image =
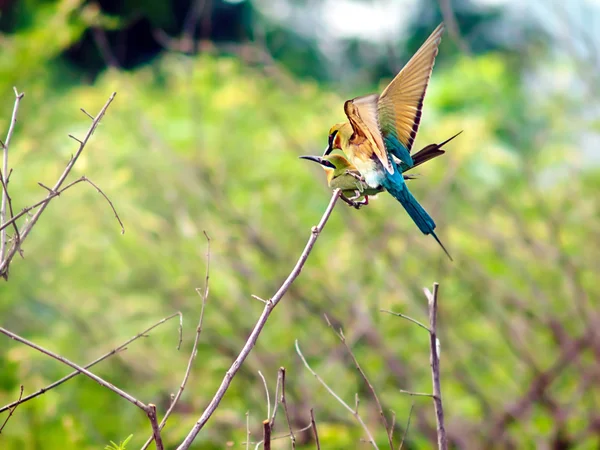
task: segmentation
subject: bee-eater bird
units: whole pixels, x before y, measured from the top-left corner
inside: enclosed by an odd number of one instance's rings
[[[359,207],[363,205],[368,205],[368,197],[376,195],[386,189],[381,185],[372,188],[363,180],[361,175],[354,165],[350,162],[341,154],[332,154],[324,156],[300,156],[300,158],[319,163],[326,173],[328,186],[333,189],[341,189],[342,193],[342,199],[352,206]],[[428,145],[412,156],[413,166],[411,167],[398,161],[403,177],[405,180],[417,178],[415,176],[405,172],[415,168],[424,163],[445,153],[442,147],[452,140],[462,132],[462,131],[439,144],[432,144]],[[362,197],[365,200],[359,201]]]
[[[359,97],[346,101],[344,107],[348,122],[337,124],[330,129],[328,146],[323,156],[327,155],[336,148],[343,151],[362,176],[365,183],[372,188],[381,186],[400,202],[422,233],[432,235],[451,260],[452,259],[434,231],[436,225],[434,221],[410,192],[402,175],[402,166],[413,167],[414,161],[410,154],[420,123],[424,98],[440,43],[444,27],[443,22],[435,30],[381,94],[373,94]]]

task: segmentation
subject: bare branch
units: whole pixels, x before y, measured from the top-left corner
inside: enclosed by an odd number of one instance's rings
[[[162,319],[150,327],[131,338],[124,343],[90,363],[89,363],[83,368],[88,369],[108,358],[126,349],[127,345],[142,337],[146,337],[147,333],[171,319],[177,316],[180,316],[180,337],[181,335],[181,325],[182,315],[180,311]],[[58,386],[81,373],[81,372],[77,370],[36,392],[25,397],[17,401],[11,403],[0,408],[0,413],[17,406],[18,404],[26,402]]]
[[[8,189],[9,179],[8,157],[9,147],[16,124],[18,111],[21,99],[24,97],[24,93],[19,94],[15,86],[14,86],[15,98],[11,120],[6,140],[2,145],[3,156],[2,169],[2,196],[0,202],[0,226],[2,226],[6,223],[7,206],[9,199]],[[5,259],[6,245],[6,232],[3,226],[0,232],[0,265],[10,258]],[[17,244],[20,239],[20,237],[18,237]],[[2,272],[0,269],[0,275]]]
[[[378,407],[380,417],[388,438],[388,442],[391,450],[394,450],[393,441],[393,427],[389,427],[380,401],[374,387],[370,382],[366,374],[360,365],[352,350],[348,344],[341,328],[340,328],[339,332],[335,330],[333,326],[325,314],[325,318],[328,325],[338,337],[345,347],[348,353],[352,359],[356,368],[368,387]],[[357,412],[359,408],[355,408]],[[358,396],[356,402],[358,403]]]
[[[12,205],[12,199],[9,194],[8,189],[8,181],[11,173],[4,179],[3,173],[4,172],[0,171],[0,182],[2,186],[3,192],[3,197],[5,194],[8,207],[10,217],[9,221],[11,222],[13,227],[15,231],[15,238],[17,242],[20,241],[20,234],[17,226],[14,220],[14,213]],[[2,217],[0,221],[0,230],[3,234],[7,233],[4,230],[8,224],[2,225],[6,222],[6,218]],[[0,261],[2,260],[1,256],[2,254],[0,252]],[[5,237],[0,237],[0,239],[5,239]]]
[[[158,425],[157,417],[156,412],[156,406],[153,404],[148,404],[147,414],[152,426],[154,441],[156,442],[156,446],[157,450],[164,450],[164,446],[162,440],[160,432],[161,431]]]
[[[279,370],[281,377],[282,382],[281,383],[282,389],[281,402],[283,406],[286,419],[290,433],[289,434],[291,441],[292,450],[296,449],[296,440],[289,414],[285,392],[285,377],[286,373],[285,368],[281,367]]]
[[[409,413],[407,424],[405,429],[403,435],[401,443],[399,447],[399,450],[402,450],[404,442],[409,430],[411,418],[414,407],[414,402],[411,406]]]
[[[320,450],[320,445],[317,428],[315,419],[314,415],[314,411],[312,407],[310,410],[311,424],[315,440],[316,448],[318,450]]]
[[[159,425],[159,430],[163,429],[168,419],[181,397],[186,386],[191,370],[193,362],[195,359],[202,329],[204,314],[206,303],[209,293],[210,265],[211,252],[210,243],[211,239],[207,233],[204,230],[203,233],[207,241],[206,262],[206,268],[204,292],[201,293],[200,289],[198,287],[196,290],[202,299],[201,311],[194,341],[184,376],[177,393],[174,397],[169,407]],[[142,450],[146,450],[155,437],[151,436],[142,447]]]
[[[67,136],[69,137],[77,142],[81,145],[83,145],[83,142],[77,138],[70,134]]]
[[[258,373],[261,378],[262,379],[265,390],[267,402],[267,417],[270,418],[271,416],[271,405],[269,392],[267,383],[265,378],[261,371],[259,369]]]
[[[125,234],[125,229],[123,223],[120,218],[112,202],[106,194],[95,184],[89,179],[83,175],[82,180],[90,184],[95,188],[96,188],[97,192],[101,194],[109,204],[115,216],[121,227],[121,234]]]
[[[0,327],[0,333],[4,334],[12,339],[28,346],[64,364],[69,366],[87,376],[102,386],[110,390],[136,406],[146,412],[148,409],[147,405],[141,402],[129,394],[78,365],[57,354],[46,349],[2,327]]]
[[[93,116],[86,111],[85,109],[81,108],[79,109],[93,121],[94,120],[95,120]]]
[[[433,392],[433,396],[436,414],[438,445],[439,450],[446,450],[448,446],[444,421],[444,417],[440,378],[440,362],[438,350],[437,327],[437,313],[438,293],[439,283],[433,283],[433,294],[427,288],[423,289],[428,300],[430,329],[430,361],[432,374]]]
[[[57,191],[54,191],[40,182],[37,183],[49,192],[49,195],[45,198],[34,204],[21,210],[21,212],[14,216],[3,225],[0,227],[0,231],[12,224],[17,220],[39,206],[49,202],[53,198],[59,196],[65,191],[79,183],[84,182],[93,186],[98,192],[102,194],[109,204],[121,227],[121,234],[124,234],[124,226],[113,204],[104,192],[94,183],[88,178],[83,176],[70,183],[63,188]]]
[[[250,441],[250,437],[251,433],[250,434],[249,419],[249,413],[247,410],[246,415],[246,427],[247,433],[246,446],[246,450],[249,450]]]
[[[270,424],[269,420],[264,420],[263,423],[263,446],[264,450],[270,450],[271,448],[271,431]]]
[[[433,398],[436,397],[432,394],[426,393],[422,393],[404,390],[400,389],[399,392],[412,396],[416,396]]]
[[[271,441],[273,441],[283,439],[290,437],[290,433],[285,434],[274,437],[271,437]],[[311,429],[312,426],[309,422],[309,425],[295,431],[294,433],[301,433],[310,429]],[[256,445],[261,446],[259,445],[263,443],[263,440],[259,440],[261,441],[255,442],[250,441],[248,444],[252,445]],[[246,442],[242,442],[242,444],[246,444]]]
[[[229,387],[234,377],[252,350],[270,315],[274,309],[286,293],[295,280],[299,275],[307,260],[309,255],[332,212],[339,197],[341,191],[337,188],[333,193],[330,201],[318,225],[312,228],[310,237],[301,255],[289,275],[275,294],[265,305],[264,309],[243,348],[226,373],[219,388],[209,404],[179,447],[178,450],[184,450],[188,449],[199,432],[210,418],[218,406]]]
[[[358,413],[358,396],[355,397],[356,404],[356,408],[354,410],[330,388],[325,382],[310,366],[301,351],[299,347],[298,339],[295,343],[296,350],[298,354],[307,368],[334,398],[352,414],[362,427],[368,437],[369,441],[375,449],[378,449],[377,445],[371,433],[359,414]]]
[[[6,279],[8,278],[8,271],[10,263],[22,244],[28,236],[49,203],[49,200],[55,196],[54,192],[58,192],[70,173],[74,165],[83,151],[88,141],[104,115],[107,109],[116,96],[116,92],[113,92],[92,123],[82,142],[80,141],[79,147],[75,155],[70,160],[59,178],[52,189],[52,192],[48,194],[47,201],[40,203],[39,208],[21,232],[20,241],[14,241],[6,253],[5,257],[0,258],[0,275]],[[5,239],[0,239],[2,242]]]
[[[271,417],[270,424],[271,430],[275,429],[274,428],[276,415],[278,409],[279,397],[279,391],[282,385],[283,378],[285,373],[285,368],[280,367],[278,371],[275,394],[275,400],[274,404],[273,413]]]
[[[419,326],[425,330],[429,333],[431,333],[430,329],[426,326],[420,322],[410,317],[400,313],[393,312],[388,310],[380,309],[380,312],[383,312],[391,314],[405,319]]]
[[[15,402],[13,407],[11,407],[8,415],[0,428],[0,434],[1,434],[7,423],[12,416],[14,412],[18,406],[21,402],[22,397],[24,389],[23,385],[21,385],[20,388],[20,392],[18,400]]]

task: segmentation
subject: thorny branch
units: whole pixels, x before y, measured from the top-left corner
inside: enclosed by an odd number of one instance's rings
[[[114,91],[100,111],[95,117],[83,140],[73,138],[79,143],[79,147],[75,155],[71,157],[63,172],[44,200],[38,203],[39,207],[21,231],[19,239],[14,239],[6,254],[0,252],[0,275],[7,280],[10,263],[33,228],[51,200],[56,197],[66,179],[70,173],[89,140],[103,117],[107,109],[116,96]],[[3,170],[4,184],[8,185],[8,174],[6,170]],[[5,228],[0,231],[1,242],[4,242]],[[3,144],[4,155],[7,159],[7,144]],[[6,227],[7,224],[2,220],[0,226]],[[3,188],[3,199],[5,199],[6,192]],[[5,244],[1,244],[2,252],[5,248]],[[117,215],[111,202],[109,201],[116,215]],[[97,189],[99,188],[91,182],[91,184]],[[121,220],[117,218],[122,225]],[[106,199],[107,197],[103,194]]]
[[[312,228],[310,237],[301,255],[289,275],[274,296],[266,302],[264,309],[243,348],[226,373],[219,388],[207,407],[202,414],[179,447],[178,450],[185,450],[189,448],[197,435],[210,418],[215,411],[230,385],[234,377],[252,350],[269,317],[273,310],[281,300],[300,273],[309,256],[312,249],[329,218],[340,195],[341,191],[337,188],[333,193],[330,201],[318,225]]]

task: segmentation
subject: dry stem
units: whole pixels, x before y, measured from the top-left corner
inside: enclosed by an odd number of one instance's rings
[[[267,301],[262,313],[254,327],[249,337],[241,351],[230,367],[216,393],[202,414],[179,447],[178,450],[185,450],[189,448],[197,435],[210,418],[217,408],[236,374],[245,360],[252,350],[269,317],[273,310],[281,300],[300,273],[319,235],[323,229],[335,206],[341,191],[336,189],[333,194],[329,203],[318,225],[312,228],[310,237],[299,259],[287,278],[279,289],[272,298]]]

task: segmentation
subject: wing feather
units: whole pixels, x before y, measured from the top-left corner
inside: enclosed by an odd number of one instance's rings
[[[383,137],[379,129],[378,114],[378,101],[379,95],[372,94],[346,101],[344,108],[354,132],[358,135],[366,138],[377,157],[390,174],[394,174],[394,169],[384,143]]]
[[[385,89],[379,98],[377,108],[380,134],[386,143],[399,143],[404,148],[398,148],[394,145],[388,145],[389,151],[403,161],[410,158],[410,154],[405,153],[411,151],[420,124],[423,101],[434,64],[444,27],[443,22],[434,31],[399,73]],[[411,160],[409,165],[413,165]]]

